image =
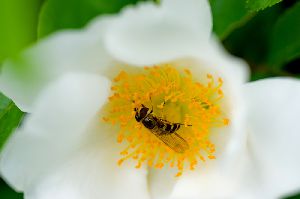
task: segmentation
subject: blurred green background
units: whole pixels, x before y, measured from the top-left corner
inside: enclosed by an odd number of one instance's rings
[[[281,76],[285,76],[300,77],[300,1],[294,0],[210,0],[214,21],[214,32],[220,39],[229,52],[247,61],[251,68],[252,72],[251,81],[268,77]],[[74,29],[83,27],[89,20],[98,15],[106,13],[116,13],[125,6],[129,4],[135,4],[140,0],[25,0],[0,0],[0,65],[7,58],[12,58],[18,55],[20,51],[36,42],[40,39],[58,30],[65,29]],[[20,122],[24,114],[10,100],[0,93],[0,150],[12,131]],[[0,199],[19,199],[24,198],[22,194],[16,193],[6,185],[4,181],[0,178]],[[300,194],[288,198],[293,199],[300,198]]]

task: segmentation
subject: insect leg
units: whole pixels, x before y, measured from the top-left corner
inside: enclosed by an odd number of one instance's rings
[[[185,124],[179,123],[175,123],[179,125],[185,126]],[[186,125],[189,126],[193,126],[190,124]]]

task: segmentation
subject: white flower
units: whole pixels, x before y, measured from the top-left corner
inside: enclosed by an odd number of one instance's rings
[[[4,64],[0,78],[0,90],[13,100],[24,111],[29,113],[22,124],[11,137],[1,154],[0,166],[1,174],[12,187],[25,193],[25,199],[117,199],[122,198],[141,199],[252,198],[275,198],[297,191],[300,186],[300,157],[297,153],[300,149],[298,116],[300,112],[300,84],[298,80],[278,78],[246,83],[248,76],[248,68],[244,62],[225,53],[211,34],[211,15],[207,0],[163,0],[160,6],[147,2],[123,10],[120,15],[103,16],[95,20],[82,31],[64,31],[53,35],[24,52],[20,60],[8,61]],[[184,123],[177,132],[186,141],[173,147],[163,143],[162,139],[133,118],[140,111],[142,104],[148,107],[153,106],[154,112],[158,116],[159,107],[167,121],[172,122]],[[27,73],[19,73],[15,66],[24,67]],[[113,126],[103,122],[101,118],[118,124]],[[156,160],[150,153],[165,155]],[[117,143],[117,137],[128,139],[121,143]],[[172,169],[167,157],[177,165]],[[167,91],[167,86],[173,84],[177,86]],[[124,151],[128,144],[133,144],[129,151]],[[119,124],[127,133],[122,135]],[[136,156],[133,160],[130,156],[130,150]],[[119,109],[116,114],[112,113],[115,108]],[[116,100],[110,95],[121,97]],[[158,164],[151,167],[151,161]],[[144,70],[145,65],[150,69]],[[176,173],[182,176],[175,177]],[[120,110],[124,104],[125,109]]]

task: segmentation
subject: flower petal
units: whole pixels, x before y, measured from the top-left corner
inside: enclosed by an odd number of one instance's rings
[[[239,188],[238,184],[239,180],[235,175],[227,176],[220,172],[220,170],[214,169],[206,169],[202,168],[195,171],[185,173],[179,178],[175,177],[176,171],[168,170],[164,170],[154,171],[150,172],[149,186],[150,188],[151,196],[156,199],[188,199],[211,198],[231,198],[238,189]]]
[[[111,55],[118,60],[135,65],[151,65],[187,56],[191,56],[197,53],[201,47],[207,42],[210,36],[212,26],[212,22],[210,8],[207,0],[163,0],[160,6],[150,2],[140,4],[136,7],[128,7],[121,13],[120,17],[115,20],[108,29],[106,33],[105,42],[107,48]]]
[[[296,153],[300,151],[300,127],[299,123],[300,105],[300,80],[284,78],[273,78],[271,79],[248,83],[245,87],[245,94],[248,107],[249,149],[253,158],[253,163],[257,169],[257,180],[259,180],[260,188],[264,190],[272,198],[278,197],[288,193],[300,190],[300,156]]]
[[[67,161],[58,169],[50,173],[37,183],[37,186],[30,189],[25,192],[25,197],[29,199],[98,199],[102,198],[113,199],[150,199],[148,192],[147,181],[147,172],[146,168],[142,168],[138,169],[134,168],[134,164],[125,164],[121,166],[117,166],[117,159],[115,159],[119,153],[118,147],[117,147],[110,141],[105,143],[102,139],[101,144],[95,145],[95,147],[86,149],[78,154],[73,158]]]
[[[252,177],[252,167],[249,167],[249,156],[245,156],[246,152],[245,147],[241,148],[241,152],[231,168],[227,168],[217,162],[213,163],[207,164],[208,162],[203,163],[200,168],[195,169],[197,170],[187,172],[180,177],[175,185],[171,195],[170,194],[170,199],[192,199],[207,198],[214,199],[225,198],[246,199],[246,192],[241,192],[241,188],[249,182],[247,177]],[[247,189],[247,194],[249,194],[249,189]]]
[[[203,51],[200,52],[198,56],[199,58],[208,69],[214,71],[218,72],[222,77],[222,78],[226,78],[226,81],[230,81],[230,83],[237,84],[239,84],[244,83],[249,81],[250,74],[250,70],[249,67],[245,61],[239,58],[235,57],[226,51],[219,41],[215,36],[212,36],[209,41],[209,42]]]
[[[60,76],[70,71],[74,72],[78,71],[91,72],[101,72],[108,66],[111,60],[103,48],[101,32],[105,27],[110,19],[109,17],[102,17],[92,24],[90,27],[83,31],[66,31],[55,34],[41,41],[21,54],[18,59],[6,61],[3,66],[0,77],[0,90],[14,101],[20,109],[26,112],[30,112],[32,109],[32,105],[40,92],[47,84]]]
[[[24,190],[37,180],[39,176],[60,165],[71,154],[87,139],[88,135],[86,131],[92,121],[96,116],[98,111],[106,101],[109,94],[109,81],[105,78],[96,75],[86,74],[76,74],[72,73],[64,76],[50,85],[41,95],[37,101],[33,110],[34,114],[28,115],[23,125],[13,135],[5,146],[1,154],[0,165],[0,170],[2,175],[15,189],[20,191]]]
[[[233,194],[237,189],[237,181],[235,181],[235,176],[227,176],[223,175],[220,171],[215,170],[211,171],[206,170],[202,170],[196,172],[190,173],[184,176],[178,180],[178,182],[174,188],[173,192],[170,198],[173,199],[187,199],[210,198],[232,198]]]
[[[157,170],[159,169],[152,168],[148,168],[149,172],[148,176],[149,190],[150,193],[152,198],[157,199],[170,199],[170,196],[173,190],[173,188],[176,183],[178,179],[178,178],[174,176],[177,174],[178,170],[174,168],[168,168],[164,167],[164,168]]]

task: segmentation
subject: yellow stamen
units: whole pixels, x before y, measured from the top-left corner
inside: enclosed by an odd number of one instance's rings
[[[197,165],[204,162],[208,159],[212,160],[216,158],[214,154],[216,149],[214,144],[210,142],[211,129],[217,127],[222,127],[228,125],[230,121],[224,115],[221,105],[221,101],[224,96],[222,89],[223,80],[221,78],[215,79],[212,74],[207,74],[207,79],[200,82],[195,81],[190,70],[186,69],[181,71],[170,65],[165,64],[160,66],[150,67],[145,67],[134,74],[129,74],[122,70],[114,79],[114,84],[111,88],[113,93],[106,107],[106,114],[102,121],[119,126],[120,130],[117,137],[117,143],[127,143],[127,147],[120,152],[121,158],[118,162],[120,166],[126,159],[134,159],[137,163],[135,168],[139,168],[144,164],[154,168],[160,169],[164,167],[177,167],[178,171],[177,176],[181,176],[186,169],[194,170]],[[179,129],[172,132],[165,128],[156,126],[156,132],[148,128],[136,120],[135,116],[142,107],[146,107],[153,110],[152,116],[166,123],[180,125]],[[157,133],[169,133],[167,139],[163,140]],[[173,146],[166,144],[166,142],[176,142]],[[181,147],[176,151],[177,147]]]

